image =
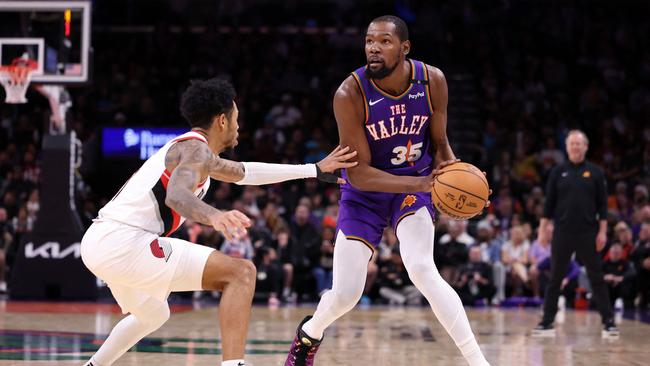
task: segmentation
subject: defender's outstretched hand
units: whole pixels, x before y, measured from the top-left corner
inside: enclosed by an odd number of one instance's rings
[[[353,167],[357,165],[357,161],[348,162],[348,160],[355,158],[357,155],[356,151],[349,152],[350,148],[348,147],[343,148],[339,145],[325,158],[316,164],[317,170],[317,178],[322,181],[330,183],[346,184],[345,180],[333,174],[333,172],[339,169]]]

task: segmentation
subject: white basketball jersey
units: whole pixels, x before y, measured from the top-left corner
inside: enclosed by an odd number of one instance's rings
[[[207,143],[205,137],[198,133],[190,131],[170,141],[146,161],[141,167],[122,187],[109,203],[104,206],[99,212],[97,220],[110,220],[137,227],[162,236],[170,236],[186,219],[165,204],[167,186],[171,173],[166,169],[165,162],[166,155],[171,146],[177,142],[192,139],[196,139]],[[210,185],[210,177],[200,184],[193,193],[200,199],[204,197]]]

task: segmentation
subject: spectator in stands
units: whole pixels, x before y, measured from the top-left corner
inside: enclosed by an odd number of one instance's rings
[[[567,307],[573,307],[575,300],[576,290],[578,286],[578,279],[580,275],[580,267],[574,259],[570,260],[567,272],[564,278],[562,279],[560,287],[560,293],[565,299],[565,303]],[[544,294],[551,274],[551,258],[549,257],[537,264],[537,269],[539,272],[539,280],[541,293]]]
[[[623,221],[619,221],[614,228],[614,238],[613,242],[621,245],[622,252],[621,254],[623,260],[627,260],[630,254],[634,249],[634,245],[632,231],[628,225]],[[610,253],[608,249],[603,259],[606,261],[610,259]]]
[[[331,227],[325,227],[322,231],[322,239],[320,251],[320,258],[318,264],[314,267],[313,272],[316,282],[316,290],[319,296],[319,297],[328,289],[332,288],[332,279],[333,273],[332,269],[333,265],[333,258],[335,234],[335,229]]]
[[[613,307],[618,308],[617,302],[622,301],[625,308],[632,308],[634,299],[634,288],[635,272],[634,268],[627,259],[623,256],[624,252],[623,247],[620,243],[614,243],[610,248],[608,252],[608,258],[604,260],[603,265],[604,280],[609,289],[610,301]]]
[[[535,186],[530,193],[526,199],[524,217],[526,221],[534,223],[536,227],[543,213],[544,198],[543,189],[539,186]]]
[[[633,204],[634,210],[637,210],[649,204],[649,195],[648,188],[643,184],[639,184],[634,187]]]
[[[530,248],[530,244],[525,235],[524,229],[520,226],[511,227],[510,234],[510,240],[506,241],[502,248],[502,255],[501,260],[507,268],[509,287],[511,287],[514,294],[522,295],[526,287],[529,287],[529,279],[528,270],[529,260],[528,255]]]
[[[543,294],[539,281],[540,271],[539,273],[538,264],[550,257],[551,248],[551,244],[550,240],[552,236],[553,226],[554,225],[550,224],[546,226],[547,233],[543,236],[538,236],[531,246],[529,254],[530,265],[529,267],[530,285],[534,296],[537,298],[542,297],[539,295]],[[542,241],[538,240],[542,237]],[[548,278],[544,279],[548,281]]]
[[[262,212],[261,218],[259,221],[260,225],[263,225],[272,235],[276,235],[280,229],[287,229],[288,225],[285,220],[281,217],[279,213],[278,206],[273,202],[268,202],[264,208]]]
[[[556,165],[560,164],[565,161],[564,153],[557,147],[557,143],[555,138],[551,136],[547,136],[545,140],[545,144],[544,148],[540,151],[538,159],[542,170],[541,171],[544,177],[547,177],[552,167]]]
[[[293,222],[290,225],[290,234],[291,236],[289,249],[292,265],[293,263],[293,282],[295,289],[301,293],[308,293],[315,292],[315,288],[310,288],[309,286],[312,270],[319,262],[321,254],[321,246],[322,242],[320,233],[316,229],[313,224],[309,222],[310,216],[310,209],[305,205],[299,205],[296,209]]]
[[[293,302],[295,299],[295,293],[293,290],[294,264],[293,263],[291,250],[293,246],[290,242],[291,238],[287,228],[280,228],[276,234],[276,238],[273,243],[272,247],[276,250],[282,270],[282,289],[281,300],[287,302]]]
[[[302,112],[294,105],[292,96],[288,93],[284,93],[281,98],[281,103],[273,106],[266,117],[267,120],[272,122],[273,126],[277,129],[284,130],[290,127],[294,127],[302,123]]]
[[[255,298],[261,300],[267,301],[269,305],[274,306],[279,305],[280,301],[278,297],[280,293],[282,285],[282,272],[277,257],[276,251],[270,247],[262,247],[257,250],[256,255],[255,262],[257,270],[257,278],[255,292]]]
[[[635,250],[634,251],[631,256],[637,271],[637,284],[639,303],[639,309],[646,309],[650,303],[650,220],[642,224]]]
[[[626,221],[630,220],[633,212],[633,208],[631,202],[628,198],[627,189],[627,185],[625,181],[620,181],[616,183],[616,184],[614,193],[608,197],[608,210],[616,212],[618,220]]]
[[[255,254],[249,234],[248,233],[239,239],[227,240],[224,241],[220,249],[221,252],[227,255],[232,257],[245,259],[252,260]]]
[[[422,296],[417,288],[413,285],[403,264],[399,251],[399,247],[396,246],[391,249],[391,258],[381,269],[379,276],[379,295],[391,305],[402,305],[406,304],[413,305],[420,305]]]
[[[505,299],[506,272],[502,262],[501,261],[501,250],[503,243],[501,239],[497,237],[494,237],[494,229],[488,218],[479,221],[477,225],[477,246],[481,249],[482,261],[491,265],[493,271],[492,278],[496,289],[495,296],[490,303],[496,305]]]
[[[460,297],[464,305],[474,305],[481,300],[489,304],[496,292],[492,279],[493,270],[489,263],[482,260],[481,249],[479,246],[472,246],[469,251],[469,262],[460,268],[458,279],[455,283],[454,286]]]
[[[469,246],[473,245],[475,241],[465,230],[466,225],[464,221],[449,220],[448,225],[448,233],[442,236],[439,241],[434,250],[434,255],[436,263],[439,267],[441,276],[449,283],[454,283],[457,277],[457,272],[459,267],[467,263]]]

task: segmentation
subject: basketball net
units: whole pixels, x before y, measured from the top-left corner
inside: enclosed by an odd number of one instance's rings
[[[25,96],[28,87],[31,81],[32,73],[37,68],[37,63],[30,59],[18,58],[13,61],[11,65],[0,67],[0,83],[4,87],[6,94],[5,102],[11,104],[22,104],[28,102]]]

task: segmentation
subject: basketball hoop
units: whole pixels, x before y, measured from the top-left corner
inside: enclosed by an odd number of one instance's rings
[[[0,83],[4,87],[6,94],[5,102],[11,104],[22,104],[28,102],[25,96],[28,87],[31,81],[32,73],[37,67],[36,61],[30,59],[18,58],[13,61],[11,65],[0,67]]]

